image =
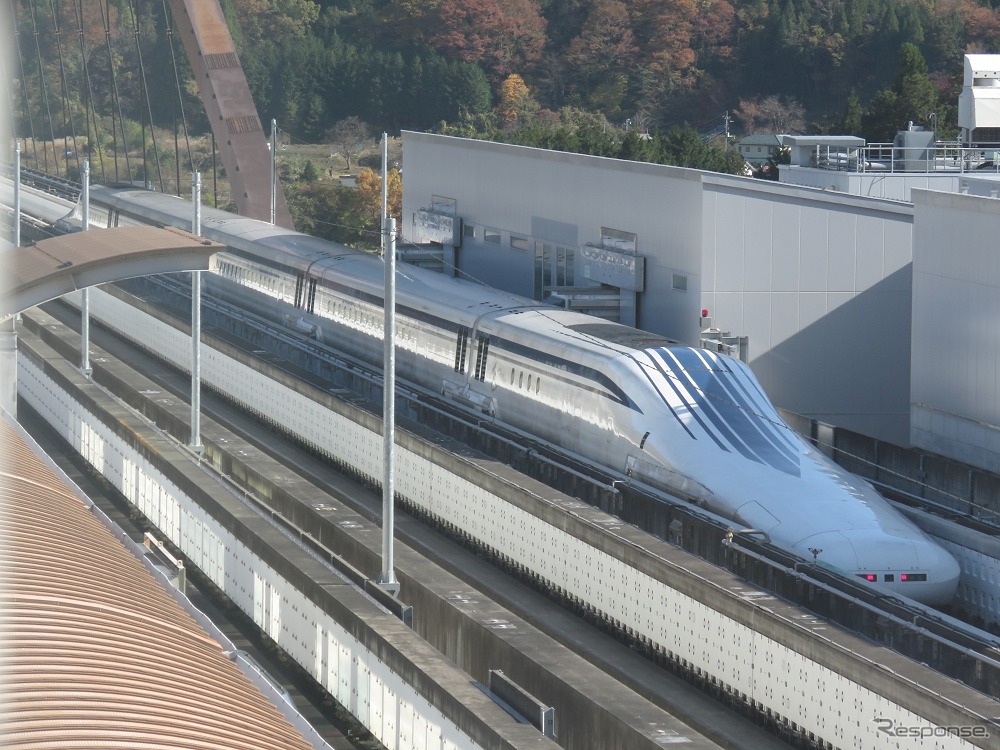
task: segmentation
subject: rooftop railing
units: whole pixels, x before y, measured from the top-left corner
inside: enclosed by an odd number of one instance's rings
[[[888,143],[872,143],[862,147],[850,147],[817,145],[812,148],[810,166],[822,169],[860,173],[874,172],[885,173],[1000,173],[1000,144],[981,145],[974,147],[962,146],[957,143],[937,142],[932,145],[913,147],[903,147]]]

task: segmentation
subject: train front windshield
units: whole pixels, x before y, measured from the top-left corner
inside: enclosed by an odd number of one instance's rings
[[[662,391],[668,403],[682,403],[693,420],[692,428],[698,427],[724,450],[739,453],[751,460],[771,466],[783,472],[798,476],[800,472],[798,451],[789,427],[781,420],[749,369],[741,363],[706,350],[686,347],[660,347],[646,351],[663,376]]]

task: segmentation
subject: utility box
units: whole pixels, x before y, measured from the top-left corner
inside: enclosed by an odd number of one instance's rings
[[[932,168],[935,151],[935,132],[920,126],[915,126],[911,121],[906,130],[899,131],[894,139],[893,160],[896,169],[909,172],[926,172]]]

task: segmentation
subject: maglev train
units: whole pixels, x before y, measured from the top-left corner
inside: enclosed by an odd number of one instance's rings
[[[640,481],[668,491],[731,520],[735,528],[765,531],[772,543],[890,591],[936,606],[950,603],[957,587],[960,569],[954,558],[895,510],[864,480],[843,470],[798,436],[779,416],[749,368],[741,362],[707,350],[683,346],[659,336],[414,267],[402,266],[397,272],[397,377],[441,394],[501,422]],[[218,278],[205,278],[206,293],[299,330],[377,367],[382,365],[384,265],[380,257],[218,210],[203,209],[202,234],[229,247],[219,260]],[[190,229],[193,207],[186,200],[142,190],[94,187],[91,192],[91,226],[147,223]]]

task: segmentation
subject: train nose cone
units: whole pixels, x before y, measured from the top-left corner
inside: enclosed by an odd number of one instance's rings
[[[957,588],[960,571],[959,565],[946,550],[918,531],[902,536],[888,534],[883,530],[862,530],[829,531],[806,538],[794,546],[805,558],[813,558],[822,564],[836,568],[848,575],[875,574],[879,587],[932,605],[945,605],[951,602]],[[903,574],[926,574],[926,580],[904,579]]]

